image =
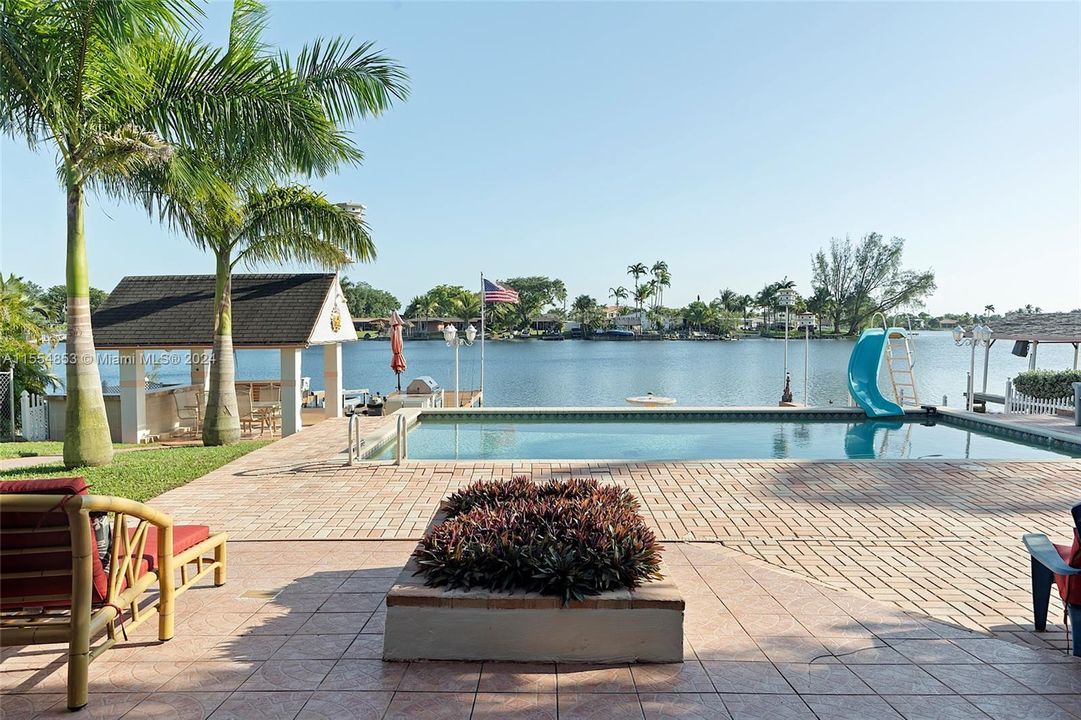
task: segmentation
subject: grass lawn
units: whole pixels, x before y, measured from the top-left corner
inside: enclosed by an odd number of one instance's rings
[[[63,443],[59,441],[32,441],[28,442],[6,442],[0,443],[0,460],[13,458],[39,456],[60,456],[63,452]],[[133,447],[137,445],[114,443],[114,449]]]
[[[65,469],[62,464],[49,464],[11,470],[0,471],[0,492],[4,489],[1,481],[62,476],[84,476],[93,494],[120,496],[143,501],[191,481],[233,460],[268,444],[270,440],[254,440],[223,447],[205,447],[199,446],[152,449],[117,453],[109,466]],[[53,445],[53,443],[19,443],[23,445]]]

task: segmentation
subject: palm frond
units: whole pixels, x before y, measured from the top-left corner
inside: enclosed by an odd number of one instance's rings
[[[381,113],[390,107],[395,99],[404,100],[409,96],[408,77],[402,66],[373,48],[375,44],[368,42],[351,49],[349,41],[339,37],[326,40],[318,40],[302,49],[294,62],[288,54],[282,54],[280,62],[283,67],[295,76],[305,92],[318,100],[330,118],[337,123]]]
[[[245,205],[245,222],[238,236],[242,249],[236,254],[237,260],[250,266],[262,263],[278,263],[295,262],[338,268],[354,262],[366,262],[375,258],[376,252],[368,228],[362,218],[332,203],[323,195],[304,186],[273,186],[249,192]]]
[[[165,165],[171,160],[174,148],[155,132],[138,128],[132,125],[126,125],[114,131],[102,133],[90,138],[81,145],[77,171],[84,179],[100,175],[110,175],[128,179],[141,170],[156,165]]]
[[[262,34],[267,24],[268,12],[264,3],[259,0],[234,0],[229,35],[228,52],[235,54],[246,54],[252,57],[262,52],[265,46],[261,39]]]

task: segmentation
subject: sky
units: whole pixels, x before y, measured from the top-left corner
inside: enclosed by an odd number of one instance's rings
[[[1054,311],[1081,308],[1081,3],[444,3],[273,2],[266,39],[293,52],[312,38],[341,34],[374,42],[409,70],[412,96],[387,113],[352,127],[366,162],[309,183],[335,201],[362,201],[379,251],[376,263],[349,267],[345,275],[391,291],[404,303],[439,282],[478,287],[480,271],[493,278],[546,274],[564,279],[571,297],[586,292],[604,303],[612,286],[633,286],[627,265],[666,260],[672,275],[666,306],[715,297],[722,287],[750,293],[787,275],[809,294],[812,254],[834,238],[875,232],[905,238],[905,265],[937,272],[938,290],[926,305],[929,312],[978,311],[990,302],[1000,311],[1030,304]],[[4,137],[0,149],[0,268],[47,286],[63,282],[64,199],[56,181],[54,152]],[[86,222],[91,284],[109,290],[126,274],[212,273],[213,260],[136,208],[91,196]],[[230,4],[210,3],[204,25],[208,41],[223,42]]]

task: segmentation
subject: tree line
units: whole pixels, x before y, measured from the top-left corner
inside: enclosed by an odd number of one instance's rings
[[[683,307],[665,306],[663,292],[673,284],[668,264],[661,259],[650,266],[640,262],[629,265],[626,272],[633,280],[632,288],[621,285],[609,288],[608,298],[614,301],[616,315],[622,314],[625,308],[659,327],[677,327],[724,335],[753,326],[758,318],[766,331],[783,322],[786,309],[780,300],[788,294],[792,299],[788,312],[814,314],[818,328],[828,325],[835,334],[855,335],[878,313],[889,315],[918,308],[936,288],[934,270],[912,270],[903,265],[904,240],[896,236],[888,240],[879,233],[868,233],[855,242],[851,238],[833,239],[812,257],[810,294],[800,294],[795,282],[786,277],[767,284],[756,293],[742,293],[725,287],[710,301],[700,297]],[[544,312],[579,322],[587,329],[604,328],[612,319],[606,307],[590,294],[577,295],[567,308],[567,289],[562,280],[541,276],[508,278],[500,282],[520,292],[520,305],[495,304],[489,308],[489,325],[496,331],[524,330]],[[480,315],[480,294],[458,286],[441,285],[413,298],[404,310],[409,318],[451,317],[465,321]],[[388,314],[398,302],[391,294],[365,287],[361,296],[366,301],[350,305],[351,311],[362,316]],[[388,302],[381,304],[366,300],[377,294]]]

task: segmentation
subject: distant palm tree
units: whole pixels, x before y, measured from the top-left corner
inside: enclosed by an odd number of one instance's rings
[[[644,307],[645,302],[651,297],[654,291],[653,282],[643,284],[637,287],[634,292],[634,298],[637,309],[641,312]]]
[[[597,302],[591,296],[583,294],[576,297],[571,306],[571,317],[578,321],[584,329],[592,330],[592,327],[597,315]]]
[[[646,275],[649,272],[647,268],[644,264],[639,262],[627,267],[627,273],[634,278],[635,290],[636,294],[639,286],[639,278]]]
[[[739,295],[727,287],[720,292],[719,298],[722,306],[726,311],[733,311],[738,309],[738,305]]]
[[[628,292],[626,288],[622,286],[620,286],[609,289],[609,297],[614,298],[616,302],[617,313],[620,309],[620,301],[626,300],[628,296]]]
[[[671,287],[671,275],[665,264],[656,275],[654,279],[656,296],[655,307],[659,307],[663,306],[663,299],[664,289]]]
[[[650,270],[655,281],[654,303],[654,307],[659,307],[663,301],[663,288],[670,286],[671,277],[669,271],[668,264],[662,260],[658,260],[651,266]]]
[[[455,316],[461,319],[463,327],[467,326],[474,317],[479,317],[481,310],[481,302],[478,293],[468,292],[457,296],[453,301],[453,309]]]
[[[59,158],[58,177],[66,195],[67,352],[75,361],[67,364],[64,462],[67,467],[108,464],[113,454],[90,321],[88,265],[84,221],[84,199],[87,188],[98,188],[111,195],[145,201],[158,191],[146,182],[147,174],[168,174],[195,189],[213,184],[174,160],[175,145],[229,148],[237,156],[266,157],[322,126],[318,105],[294,72],[284,73],[280,56],[224,52],[187,38],[201,10],[196,3],[171,0],[141,0],[137,2],[60,2],[7,0],[0,11],[0,131],[26,140],[32,149],[48,144]],[[324,55],[318,54],[310,71],[317,74]]]

